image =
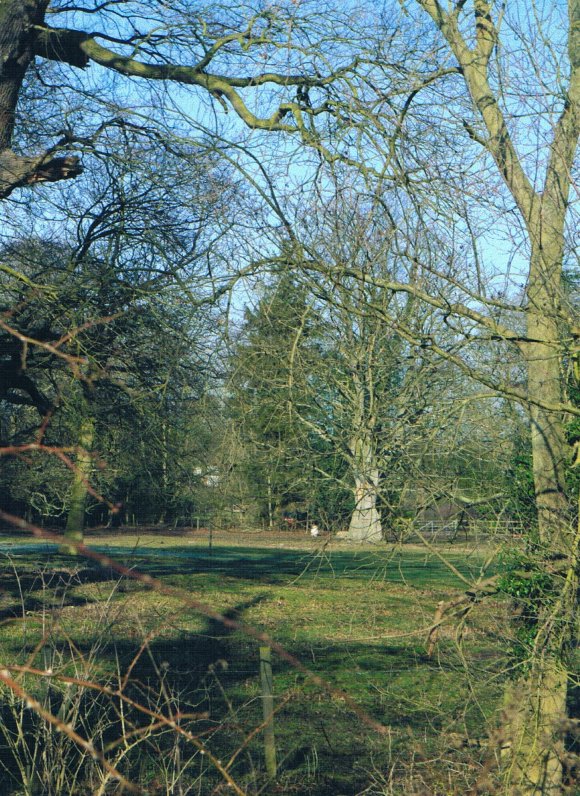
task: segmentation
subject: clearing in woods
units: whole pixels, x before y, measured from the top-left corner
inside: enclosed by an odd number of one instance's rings
[[[477,781],[495,753],[490,738],[506,663],[507,604],[493,597],[470,613],[465,623],[450,622],[442,628],[434,656],[426,656],[426,636],[438,603],[461,595],[466,586],[457,573],[472,581],[491,575],[497,563],[490,551],[447,545],[431,550],[409,546],[359,547],[302,536],[214,534],[183,534],[126,533],[89,535],[89,544],[138,571],[157,577],[228,616],[266,632],[333,687],[330,694],[274,653],[273,674],[278,775],[275,782],[266,779],[262,732],[253,732],[262,722],[258,641],[185,607],[178,597],[157,593],[144,585],[86,561],[59,556],[54,545],[10,537],[1,543],[0,648],[1,665],[19,664],[54,673],[54,679],[25,675],[25,686],[56,715],[67,719],[83,737],[90,730],[93,741],[125,775],[153,794],[163,792],[179,760],[181,793],[218,794],[224,782],[223,767],[242,792],[336,795],[404,793],[463,794]],[[59,682],[57,675],[72,676],[119,689],[158,714],[185,716],[179,721],[196,741],[175,735],[115,698],[99,694],[83,723],[80,711],[72,715],[71,687]],[[4,764],[0,792],[17,794],[20,773],[12,768],[10,742],[5,731],[0,751]],[[99,775],[78,764],[78,793],[91,792]],[[352,698],[368,716],[388,728],[379,735],[355,714],[343,693]],[[4,706],[2,726],[13,731],[18,721],[16,706]],[[64,738],[70,749],[58,752],[70,770],[79,757],[72,740]],[[122,722],[131,727],[134,747],[116,744]]]

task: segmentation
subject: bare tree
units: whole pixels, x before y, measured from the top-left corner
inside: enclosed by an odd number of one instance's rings
[[[558,726],[566,712],[567,674],[563,659],[572,631],[577,579],[578,536],[572,524],[565,474],[568,455],[564,431],[562,360],[570,331],[561,314],[561,280],[565,243],[565,224],[573,181],[572,173],[580,128],[580,4],[575,0],[568,2],[569,23],[568,34],[569,72],[561,71],[558,102],[560,111],[543,149],[544,164],[534,182],[520,144],[518,150],[512,101],[502,82],[502,49],[509,46],[509,37],[527,36],[517,24],[517,9],[511,19],[501,4],[480,0],[444,5],[435,0],[417,0],[420,7],[433,20],[460,73],[473,108],[474,122],[465,121],[465,132],[491,156],[518,209],[529,246],[530,255],[526,289],[526,337],[517,343],[526,363],[534,477],[540,536],[546,572],[555,560],[563,560],[557,605],[540,609],[532,670],[517,703],[513,702],[509,742],[511,762],[507,769],[510,793],[560,793],[561,767],[557,743]],[[542,92],[542,66],[528,48],[526,69],[531,77],[534,70]],[[528,16],[536,22],[536,36],[545,36],[541,26],[545,8],[531,3]],[[524,53],[529,44],[522,38]]]
[[[416,285],[424,278],[409,259],[400,257],[397,250],[398,233],[392,212],[382,204],[337,188],[336,195],[324,206],[315,206],[309,211],[310,231],[302,237],[305,257],[296,263],[303,268],[313,295],[313,311],[319,316],[325,348],[315,383],[328,406],[328,418],[321,425],[305,417],[303,421],[340,451],[348,466],[354,503],[347,536],[354,541],[379,541],[383,535],[381,514],[387,515],[390,507],[387,493],[401,491],[401,484],[395,487],[395,471],[401,465],[401,453],[412,446],[411,438],[423,413],[434,408],[427,391],[421,388],[428,382],[435,395],[438,366],[433,358],[409,345],[408,334],[418,338],[433,333],[439,324],[433,309],[417,303],[414,296],[389,289],[381,281],[398,278]]]

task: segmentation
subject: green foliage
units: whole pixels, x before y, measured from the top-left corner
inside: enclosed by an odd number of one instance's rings
[[[344,471],[344,464],[325,435],[316,432],[323,426],[325,396],[319,391],[317,401],[311,385],[319,380],[320,361],[324,355],[320,343],[320,327],[306,288],[287,271],[274,277],[266,287],[256,309],[246,310],[245,319],[230,363],[231,375],[228,408],[241,442],[240,457],[236,467],[244,473],[246,498],[254,507],[257,518],[270,524],[280,525],[285,514],[324,518],[329,526],[341,515],[344,489],[337,486]]]
[[[545,600],[553,591],[554,586],[552,577],[546,572],[541,563],[528,554],[512,550],[500,559],[500,563],[503,573],[498,581],[498,588],[502,592],[516,598],[532,607]]]
[[[512,598],[514,602],[514,618],[515,634],[510,643],[511,653],[514,661],[520,664],[520,670],[529,666],[529,658],[539,631],[541,610],[554,601],[556,593],[556,584],[554,578],[545,568],[545,563],[530,553],[512,549],[499,558],[498,565],[502,573],[498,580],[498,590]]]
[[[528,441],[517,436],[511,459],[508,466],[506,484],[508,491],[510,513],[523,523],[531,532],[537,521],[537,516],[531,447]]]
[[[9,313],[11,328],[50,346],[67,335],[71,338],[53,351],[41,345],[24,346],[7,330],[0,335],[0,379],[3,374],[2,435],[6,443],[19,444],[32,441],[38,422],[38,414],[53,410],[42,440],[47,447],[73,449],[79,442],[78,429],[87,412],[95,423],[93,486],[111,502],[124,504],[124,517],[149,523],[192,514],[194,497],[184,473],[191,472],[207,452],[190,450],[195,408],[207,389],[208,377],[200,349],[201,335],[207,335],[211,314],[183,306],[180,296],[168,289],[161,293],[144,290],[139,281],[117,272],[109,259],[86,254],[79,258],[70,246],[29,239],[5,251],[3,256],[23,273],[42,279],[45,289],[40,292],[23,283],[4,280],[0,286],[0,300]],[[71,471],[55,457],[41,453],[28,460],[13,460],[3,474],[3,507],[38,521],[61,524],[67,512]],[[93,522],[107,521],[108,508],[93,497],[89,499],[88,512]],[[14,361],[19,364],[25,378],[10,380]]]

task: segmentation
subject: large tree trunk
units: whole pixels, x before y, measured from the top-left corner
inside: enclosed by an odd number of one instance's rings
[[[91,473],[93,460],[91,454],[94,438],[94,419],[88,415],[81,422],[79,433],[79,445],[70,493],[70,505],[65,530],[65,543],[61,547],[61,552],[72,555],[77,554],[75,543],[82,543],[84,531],[86,502],[88,491],[88,484]]]
[[[554,796],[562,791],[561,740],[568,678],[565,666],[567,648],[573,640],[574,614],[577,603],[577,556],[565,483],[566,450],[562,404],[562,319],[559,315],[559,295],[564,243],[564,227],[580,125],[580,0],[568,0],[569,19],[568,46],[571,72],[565,102],[553,131],[543,191],[537,192],[528,177],[511,135],[500,98],[489,79],[489,63],[501,35],[493,19],[494,4],[488,0],[473,0],[473,39],[466,39],[456,14],[463,5],[457,2],[449,12],[436,0],[417,0],[439,29],[459,62],[469,95],[486,128],[487,136],[477,138],[492,156],[515,201],[529,233],[531,256],[528,289],[527,341],[521,345],[527,366],[533,471],[539,531],[536,565],[540,575],[552,580],[553,593],[539,598],[535,617],[528,618],[536,636],[530,652],[528,674],[508,690],[506,721],[503,728],[505,749],[504,792],[513,796]],[[556,561],[562,574],[554,575]]]
[[[358,439],[351,444],[351,451],[353,459],[354,478],[355,484],[354,490],[355,504],[350,523],[347,538],[355,542],[377,542],[382,540],[382,528],[380,514],[377,506],[379,482],[379,471],[374,458],[372,446],[368,440]]]
[[[548,654],[538,659],[528,676],[506,690],[505,700],[503,752],[506,793],[512,796],[556,796],[562,793],[562,760],[564,756],[564,720],[566,716],[566,704],[568,673],[557,655]]]
[[[564,389],[562,369],[562,320],[560,316],[560,290],[564,243],[565,203],[560,197],[555,202],[545,195],[529,224],[532,251],[528,284],[527,341],[523,349],[526,360],[530,406],[531,440],[536,505],[538,516],[540,542],[547,556],[569,555],[572,534],[570,503],[566,489],[566,467],[569,451],[565,438],[563,413],[556,408],[562,405]]]
[[[566,757],[565,736],[568,728],[567,713],[567,698],[570,675],[566,664],[576,640],[574,627],[577,621],[580,525],[573,541],[573,551],[558,574],[559,588],[557,594],[538,608],[536,631],[533,651],[528,660],[529,672],[517,682],[510,683],[506,689],[504,722],[502,727],[504,792],[510,796],[559,796],[563,791],[563,761]]]
[[[358,542],[382,541],[382,528],[380,515],[377,506],[377,486],[375,478],[371,476],[369,479],[357,480],[354,492],[355,496],[355,504],[348,530],[348,539]]]
[[[547,576],[554,570],[554,562],[566,562],[562,574],[554,582],[560,593],[554,607],[553,598],[537,606],[536,636],[528,674],[507,690],[505,718],[505,775],[507,792],[516,796],[555,796],[562,792],[563,727],[566,716],[567,689],[569,676],[565,665],[566,653],[572,641],[576,600],[577,579],[575,571],[574,531],[570,503],[566,490],[566,463],[569,451],[565,438],[563,412],[548,407],[561,405],[563,397],[562,356],[558,319],[560,278],[562,264],[564,212],[558,217],[554,217],[531,230],[533,247],[528,290],[528,342],[525,347],[530,405],[531,440],[535,494],[538,519],[538,565]]]
[[[35,156],[22,156],[11,150],[18,100],[26,72],[34,60],[35,40],[35,27],[43,23],[48,0],[0,0],[0,199],[8,196],[15,188],[40,182],[55,181],[76,177],[82,170],[78,157],[67,155],[57,158],[50,152]]]
[[[33,44],[31,33],[32,25],[42,23],[47,2],[35,0],[0,0],[0,152],[10,147],[15,123],[16,109],[19,95],[26,72],[34,59]]]

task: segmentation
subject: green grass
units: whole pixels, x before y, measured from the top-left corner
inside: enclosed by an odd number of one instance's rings
[[[211,551],[199,545],[171,545],[141,550],[130,546],[106,548],[110,556],[188,592],[192,597],[266,632],[329,684],[327,691],[275,656],[274,683],[277,703],[283,703],[276,717],[275,728],[281,769],[277,783],[265,784],[260,734],[251,740],[232,765],[232,775],[247,792],[284,793],[355,796],[376,782],[374,793],[405,793],[422,780],[437,794],[463,793],[476,776],[478,751],[460,749],[456,739],[484,739],[500,693],[504,654],[499,632],[504,608],[499,602],[471,614],[461,639],[456,639],[453,625],[443,628],[436,657],[428,659],[425,653],[426,628],[430,625],[438,602],[460,594],[466,584],[434,554],[419,549],[314,551],[219,545]],[[46,669],[47,661],[68,674],[75,672],[104,681],[132,667],[129,689],[136,698],[154,705],[159,695],[209,715],[190,724],[218,758],[226,761],[261,720],[258,642],[196,613],[175,597],[160,595],[135,582],[117,583],[112,573],[55,554],[53,547],[36,547],[5,560],[0,575],[4,591],[0,604],[0,660],[7,665],[34,657],[34,665]],[[188,744],[179,754],[193,757],[187,776],[198,777],[195,793],[210,794],[221,778]],[[146,744],[137,762],[124,761],[125,771],[143,783],[157,781],[159,759]],[[467,580],[483,576],[481,556],[453,551],[444,555]],[[386,735],[377,734],[354,714],[340,692],[348,694],[370,718],[388,728]],[[27,684],[45,695],[47,687],[28,677]],[[167,735],[156,742],[161,753],[170,740]],[[25,594],[23,614],[19,590]]]

